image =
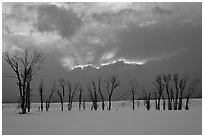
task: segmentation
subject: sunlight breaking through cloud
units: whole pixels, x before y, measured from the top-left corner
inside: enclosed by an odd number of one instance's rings
[[[16,49],[21,49],[30,48],[53,54],[60,62],[63,67],[67,68],[84,68],[90,66],[97,68],[119,61],[123,61],[127,64],[135,64],[142,65],[150,61],[167,59],[168,58],[162,54],[172,55],[168,57],[169,58],[177,55],[172,54],[183,49],[189,49],[193,47],[199,38],[202,25],[200,9],[203,7],[198,4],[180,3],[133,3],[129,2],[125,3],[60,3],[55,2],[53,3],[3,3],[2,31],[3,37],[2,48],[3,46],[3,51],[10,49],[15,53]],[[17,48],[11,48],[14,44]],[[135,61],[134,59],[140,59]]]

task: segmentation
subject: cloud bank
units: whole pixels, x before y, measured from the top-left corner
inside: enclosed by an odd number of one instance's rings
[[[97,68],[107,64],[122,60],[127,63],[143,64],[150,61],[168,59],[176,56],[185,52],[198,45],[202,35],[202,4],[200,3],[3,3],[3,20],[2,24],[3,28],[2,36],[3,40],[2,46],[3,52],[8,51],[13,54],[17,52],[21,52],[26,48],[32,48],[52,54],[56,57],[63,67],[70,69],[81,67],[92,66]]]

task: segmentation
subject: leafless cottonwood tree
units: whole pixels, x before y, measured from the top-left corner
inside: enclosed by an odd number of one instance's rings
[[[182,103],[183,98],[183,94],[186,84],[187,80],[187,76],[183,76],[185,77],[182,77],[179,83],[179,91],[180,93],[178,106],[178,110],[182,110],[183,102]]]
[[[171,97],[170,89],[171,79],[171,74],[166,74],[168,75],[164,74],[163,73],[163,78],[164,84],[166,91],[168,99],[168,110],[172,110],[172,106]]]
[[[105,108],[104,96],[103,95],[101,89],[101,80],[99,75],[98,82],[98,90],[100,94],[101,98],[102,106],[102,110],[106,109]]]
[[[196,85],[198,84],[200,80],[196,79],[193,79],[190,83],[190,85],[188,89],[188,93],[189,92],[187,95],[185,109],[188,110],[189,110],[189,100],[192,94],[195,90]]]
[[[91,80],[91,84],[88,85],[87,88],[89,92],[89,97],[90,97],[92,101],[92,104],[91,111],[93,107],[94,110],[97,110],[98,106],[97,102],[98,102],[97,92],[96,85],[96,84],[94,80]]]
[[[174,110],[177,110],[178,109],[178,105],[179,91],[179,79],[180,79],[178,74],[174,74],[173,77],[173,82],[174,88],[171,88],[175,90],[175,97],[173,105],[174,103],[173,107],[174,105]]]
[[[163,106],[163,110],[167,109],[166,108],[166,103],[164,93],[162,93]]]
[[[42,112],[43,110],[43,90],[44,92],[43,85],[43,80],[42,78],[39,86],[39,94],[40,92],[39,96],[40,94],[41,107],[40,106]]]
[[[111,100],[113,93],[114,92],[116,88],[120,86],[120,81],[117,75],[113,75],[109,80],[105,81],[104,80],[104,85],[108,93],[108,99],[109,103],[108,110],[111,110]]]
[[[61,111],[63,111],[64,98],[65,94],[65,80],[62,78],[60,78],[59,81],[59,86],[61,90],[56,89],[58,90],[56,90],[58,95],[60,99],[61,105]]]
[[[81,106],[82,98],[82,92],[83,90],[81,85],[79,88],[79,110],[81,110]]]
[[[133,79],[129,81],[130,85],[130,90],[132,97],[132,108],[134,111],[135,107],[135,101],[134,103],[135,99],[135,95],[137,88],[139,84],[139,82],[135,79]]]
[[[31,81],[33,80],[34,76],[41,67],[41,65],[43,61],[43,55],[39,52],[35,51],[32,53],[28,52],[26,49],[23,55],[24,56],[18,56],[16,55],[12,57],[8,52],[5,52],[5,59],[12,69],[16,75],[10,76],[17,79],[17,83],[21,100],[21,112],[22,114],[26,114],[26,109],[27,107],[29,112],[30,110],[30,103]]]
[[[79,84],[73,84],[69,81],[67,81],[67,87],[68,91],[67,89],[68,93],[68,110],[71,110],[72,108],[73,99],[76,92],[79,86]]]
[[[51,100],[53,94],[56,90],[55,80],[54,82],[51,89],[50,90],[50,94],[48,100],[46,100],[46,111],[48,111],[50,106]]]
[[[158,75],[153,83],[155,89],[153,89],[159,93],[159,95],[157,105],[158,105],[157,108],[157,110],[160,110],[160,102],[162,95],[162,91],[163,93],[164,86],[162,82],[162,76],[160,75]]]
[[[150,110],[151,104],[150,105],[151,101],[150,103],[151,95],[151,93],[147,93],[145,89],[144,88],[142,89],[143,95],[145,106],[147,109],[148,110]]]
[[[158,108],[157,109],[158,104],[157,106],[158,103],[157,98],[157,94],[158,93],[154,92],[155,105],[155,107],[156,111]]]

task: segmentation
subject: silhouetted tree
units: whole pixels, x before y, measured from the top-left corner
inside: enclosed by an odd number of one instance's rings
[[[164,84],[166,91],[168,99],[168,110],[172,110],[172,105],[171,98],[171,94],[169,90],[170,90],[171,78],[171,74],[165,75],[167,74],[163,74],[163,78]]]
[[[102,110],[106,109],[105,108],[104,96],[103,95],[101,89],[101,82],[100,77],[99,75],[98,82],[98,90],[100,94],[102,103]]]
[[[166,107],[165,96],[164,98],[164,93],[162,93],[163,105],[163,109],[164,111]]]
[[[142,93],[143,91],[144,104],[148,111],[149,110],[150,110],[151,103],[150,105],[150,103],[151,93],[148,93],[148,95],[144,88],[143,87]]]
[[[28,111],[30,111],[30,94],[31,90],[30,85],[31,87],[31,81],[32,81],[34,76],[39,69],[43,61],[43,57],[41,53],[36,51],[32,52],[34,53],[29,53],[26,49],[23,55],[24,56],[20,56],[14,55],[16,56],[11,57],[8,52],[5,52],[5,58],[6,62],[10,65],[15,74],[14,76],[10,76],[17,79],[17,84],[18,86],[21,99],[21,108],[22,114],[26,114],[26,109],[28,106]]]
[[[188,89],[188,92],[186,102],[185,109],[188,110],[189,108],[189,100],[192,94],[195,90],[196,85],[198,84],[200,80],[196,79],[193,79],[190,83],[190,85]]]
[[[157,99],[157,94],[158,93],[154,92],[154,96],[155,104],[155,108],[157,111],[157,105],[158,107],[157,102],[158,102]]]
[[[87,88],[89,92],[89,97],[91,98],[92,102],[92,110],[94,107],[94,110],[97,110],[98,106],[97,104],[98,100],[97,95],[96,85],[94,80],[91,80],[91,84],[88,85]]]
[[[174,86],[175,92],[174,106],[174,110],[177,110],[178,108],[178,104],[179,90],[179,75],[178,74],[174,74],[173,79]]]
[[[162,91],[163,93],[164,86],[162,82],[162,78],[161,75],[158,75],[153,83],[155,89],[159,94],[158,101],[157,106],[158,104],[157,109],[160,110],[160,100],[162,96]]]
[[[48,111],[50,107],[51,99],[53,94],[56,90],[55,80],[54,82],[51,89],[49,90],[51,91],[49,97],[47,101],[46,99],[46,111]]]
[[[187,77],[185,76],[180,80],[179,85],[179,90],[180,94],[179,99],[178,110],[182,110],[182,108],[183,102],[182,104],[183,97],[183,93],[186,85],[187,79]]]
[[[42,112],[43,110],[43,90],[44,92],[43,87],[43,80],[42,78],[39,86],[40,99],[41,103],[41,108],[40,106]]]
[[[135,98],[135,93],[137,88],[139,84],[139,82],[135,79],[133,79],[129,81],[130,85],[130,89],[132,97],[132,108],[134,111],[135,107],[135,102],[134,104]]]
[[[108,93],[108,97],[109,105],[108,110],[111,110],[111,100],[113,93],[118,86],[120,86],[120,82],[117,75],[113,75],[109,80],[103,82],[106,83],[104,85]]]
[[[79,110],[81,110],[81,106],[82,96],[82,92],[83,90],[81,86],[79,88]]]
[[[68,81],[67,81],[68,95],[68,110],[71,110],[72,108],[72,106],[73,98],[78,88],[79,84],[75,84],[73,85]]]
[[[63,111],[63,107],[65,92],[65,80],[62,78],[60,78],[59,81],[59,88],[60,86],[61,90],[56,90],[59,96],[61,104],[61,111]]]

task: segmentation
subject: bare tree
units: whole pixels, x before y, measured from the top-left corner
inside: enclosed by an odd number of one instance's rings
[[[56,90],[55,80],[52,87],[50,90],[51,91],[49,97],[47,101],[46,99],[46,111],[48,111],[50,106],[51,100],[53,94]]]
[[[155,105],[155,109],[157,110],[158,109],[157,106],[158,106],[157,103],[158,105],[157,101],[158,103],[157,98],[157,93],[155,91],[154,93]]]
[[[40,95],[41,107],[41,111],[43,111],[43,90],[44,92],[43,85],[43,80],[42,78],[40,83],[39,90]]]
[[[183,103],[182,102],[183,98],[183,94],[186,84],[187,80],[187,76],[185,76],[180,80],[179,85],[179,90],[180,94],[179,99],[178,110],[182,110],[182,107]]]
[[[73,98],[78,88],[79,84],[76,84],[72,85],[70,81],[67,81],[68,95],[68,110],[71,110],[72,108],[72,106]]]
[[[196,85],[198,84],[200,80],[196,79],[193,79],[190,83],[190,85],[188,89],[188,93],[189,92],[187,95],[185,109],[188,110],[189,108],[189,100],[192,94],[195,90]]]
[[[145,107],[148,109],[146,110],[150,110],[150,105],[151,107],[150,101],[151,97],[151,93],[147,93],[145,89],[144,88],[142,89],[144,101]]]
[[[81,106],[82,96],[82,92],[83,90],[81,86],[79,88],[79,110],[81,110]]]
[[[98,106],[97,104],[98,100],[97,94],[96,85],[94,80],[91,80],[91,84],[88,85],[87,88],[89,92],[89,97],[91,98],[92,102],[92,108],[90,109],[94,108],[94,110],[97,110]]]
[[[59,81],[59,85],[61,89],[62,90],[56,90],[59,96],[61,104],[61,111],[63,111],[63,107],[65,92],[65,80],[62,78],[60,78]]]
[[[173,79],[174,86],[175,92],[174,106],[174,110],[177,110],[178,108],[178,104],[179,90],[179,75],[178,74],[174,74]]]
[[[168,110],[172,110],[172,105],[171,98],[171,94],[169,90],[170,90],[171,78],[171,74],[165,75],[167,74],[163,74],[163,78],[164,84],[166,91],[168,99]],[[163,97],[164,99],[164,96]]]
[[[135,107],[135,101],[134,103],[135,99],[135,96],[136,90],[139,84],[139,82],[135,79],[133,79],[129,81],[130,85],[130,89],[132,97],[132,106],[133,104],[132,108],[134,111]]]
[[[17,84],[19,89],[19,93],[21,98],[21,108],[22,114],[26,114],[26,109],[28,106],[28,112],[30,109],[30,99],[31,85],[31,81],[32,81],[34,76],[40,68],[41,65],[43,61],[43,57],[41,53],[36,51],[32,52],[34,53],[29,53],[26,49],[23,55],[24,56],[16,56],[11,57],[8,52],[5,52],[5,58],[6,62],[10,65],[15,74],[14,76],[10,76],[17,79]]]
[[[157,104],[157,106],[158,104],[157,109],[160,110],[160,100],[162,96],[162,91],[163,93],[164,86],[162,82],[162,78],[161,75],[158,75],[153,83],[155,89],[154,90],[158,91],[159,95]]]
[[[166,106],[166,101],[165,100],[164,93],[162,93],[163,106],[163,110],[165,110]]]
[[[108,81],[104,81],[105,84],[104,85],[108,93],[108,97],[109,105],[108,110],[111,110],[111,100],[113,93],[118,86],[120,86],[120,82],[117,75],[113,75]]]
[[[100,77],[99,75],[98,82],[98,90],[100,94],[102,103],[102,110],[106,109],[105,108],[104,96],[103,95],[101,89],[101,82]]]

